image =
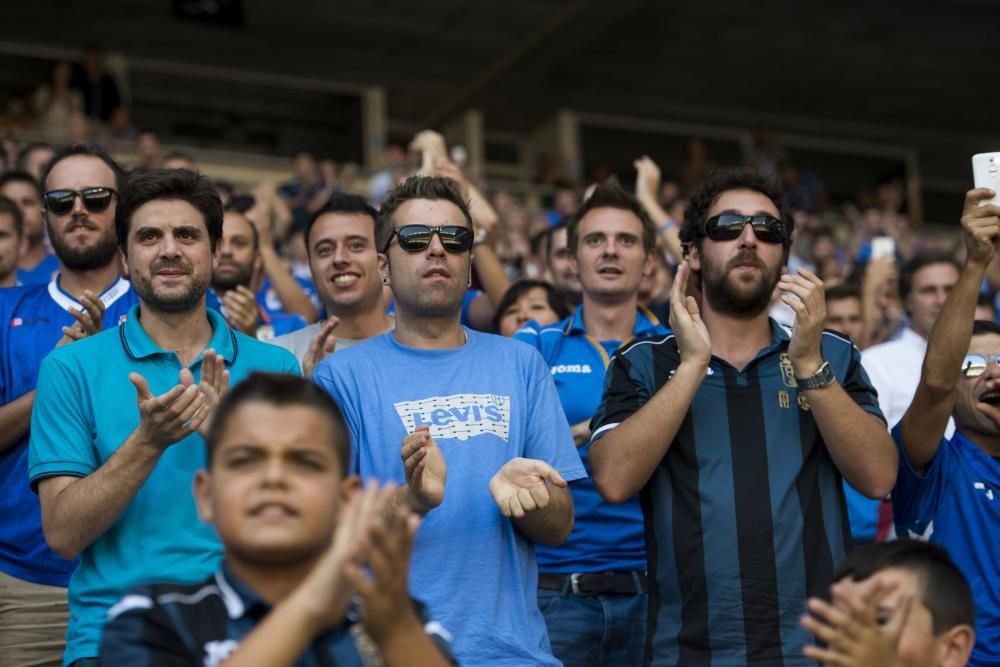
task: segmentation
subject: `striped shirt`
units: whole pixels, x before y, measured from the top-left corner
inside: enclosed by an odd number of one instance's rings
[[[671,446],[640,494],[645,523],[648,567],[651,583],[646,665],[711,665],[715,667],[813,665],[801,655],[801,646],[812,639],[798,624],[807,596],[823,594],[851,541],[840,477],[823,442],[804,393],[799,395],[788,354],[789,332],[772,320],[772,342],[741,370],[714,356]],[[634,342],[615,354],[606,376],[604,399],[592,423],[595,441],[632,415],[669,380],[681,361],[673,334]],[[877,398],[860,363],[860,352],[847,338],[824,331],[821,350],[845,390],[862,409],[881,418]]]

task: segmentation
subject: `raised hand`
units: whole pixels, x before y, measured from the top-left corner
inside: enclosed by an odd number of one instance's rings
[[[258,321],[260,315],[255,295],[247,286],[240,285],[235,288],[224,293],[221,300],[222,304],[225,309],[226,318],[231,327],[252,337],[256,337]]]
[[[541,460],[518,457],[510,460],[494,475],[489,484],[490,493],[504,516],[519,518],[530,512],[543,509],[548,506],[550,499],[548,482],[566,489],[567,483],[556,469]]]
[[[224,357],[215,353],[213,349],[208,349],[203,353],[202,360],[201,381],[198,385],[205,397],[208,414],[199,426],[198,431],[203,437],[207,437],[215,410],[229,388],[230,375],[229,370],[225,368]],[[186,387],[193,385],[194,381],[193,375],[189,369],[185,368],[180,371],[180,384]]]
[[[657,201],[661,178],[661,172],[659,167],[652,159],[644,155],[632,163],[637,173],[635,191],[636,196],[641,202],[648,201]]]
[[[671,290],[669,323],[676,338],[682,362],[698,363],[707,367],[711,356],[711,341],[707,328],[701,318],[697,301],[686,293],[690,272],[690,267],[687,261],[681,261]]]
[[[63,337],[56,343],[57,347],[79,340],[99,332],[103,329],[103,319],[105,311],[105,304],[89,290],[85,290],[79,300],[82,309],[70,308],[66,310],[76,321],[72,326],[62,326]]]
[[[825,292],[822,281],[813,273],[800,267],[796,275],[783,274],[776,287],[786,293],[780,298],[795,311],[796,315],[791,339],[789,343],[788,354],[798,377],[807,377],[813,375],[823,363],[821,351],[821,337],[826,314]]]
[[[135,385],[140,419],[137,434],[140,441],[163,450],[198,430],[209,414],[209,409],[205,395],[199,386],[192,383],[188,385],[179,384],[159,396],[155,396],[151,393],[147,380],[137,372],[131,372],[128,379]]]
[[[306,378],[310,377],[318,364],[330,354],[334,352],[337,339],[333,332],[340,320],[334,316],[330,316],[313,338],[303,359],[303,373]]]
[[[401,454],[407,483],[413,496],[428,510],[440,505],[444,498],[447,468],[442,452],[431,436],[429,426],[418,426],[415,431],[404,438],[402,445]]]
[[[981,203],[996,196],[993,191],[986,188],[977,188],[967,192],[961,221],[968,253],[968,261],[987,265],[993,258],[997,240],[1000,235],[1000,205]]]

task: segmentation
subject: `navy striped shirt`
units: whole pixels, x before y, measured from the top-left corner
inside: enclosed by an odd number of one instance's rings
[[[789,332],[772,320],[772,343],[741,370],[714,356],[673,443],[639,496],[644,516],[651,590],[645,664],[712,667],[815,665],[802,656],[800,647],[812,639],[798,624],[807,596],[823,595],[851,541],[840,477],[823,442],[805,396],[798,394],[788,353]],[[606,375],[604,399],[592,423],[595,441],[632,415],[669,380],[681,360],[673,334],[634,342],[616,353]],[[822,352],[846,392],[866,411],[881,418],[876,395],[860,363],[860,352],[849,340],[831,332],[823,332]]]
[[[135,587],[110,610],[101,645],[101,664],[137,667],[199,666],[214,667],[222,664],[271,609],[270,604],[224,568],[210,579],[194,585],[159,584]],[[382,664],[376,647],[360,623],[356,610],[352,608],[344,622],[317,638],[296,663],[296,667],[369,667]],[[447,658],[451,659],[449,634],[436,622],[427,620],[424,606],[414,601],[414,605],[427,633]]]

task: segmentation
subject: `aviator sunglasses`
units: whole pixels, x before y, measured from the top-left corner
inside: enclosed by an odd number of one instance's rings
[[[746,224],[750,223],[758,240],[768,243],[782,243],[785,239],[785,227],[783,222],[779,219],[767,214],[753,215],[744,215],[736,213],[724,213],[711,217],[706,222],[706,234],[712,240],[717,241],[732,240],[737,238],[741,235]]]
[[[1000,354],[988,355],[969,353],[963,359],[961,370],[962,374],[967,378],[973,378],[978,377],[984,374],[991,359],[996,363],[1000,365]]]
[[[410,253],[423,251],[430,245],[433,235],[437,233],[443,248],[450,253],[456,254],[469,251],[473,247],[474,238],[472,230],[466,227],[449,225],[433,227],[421,224],[411,224],[394,229],[385,245],[383,252],[387,252],[393,238],[397,239],[400,247],[405,251]]]
[[[86,210],[92,213],[99,213],[108,209],[113,197],[118,194],[114,189],[106,187],[90,187],[79,191],[66,189],[62,189],[49,191],[44,194],[44,201],[46,209],[55,214],[62,215],[71,211],[74,205],[75,198],[79,196]]]

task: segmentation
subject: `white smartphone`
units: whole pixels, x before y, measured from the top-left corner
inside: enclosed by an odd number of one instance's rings
[[[974,184],[976,188],[988,188],[996,192],[997,196],[990,200],[984,200],[981,204],[1000,204],[1000,152],[975,154],[972,158]]]
[[[895,258],[895,243],[893,238],[888,236],[878,236],[871,239],[871,259],[876,260],[886,257]]]

